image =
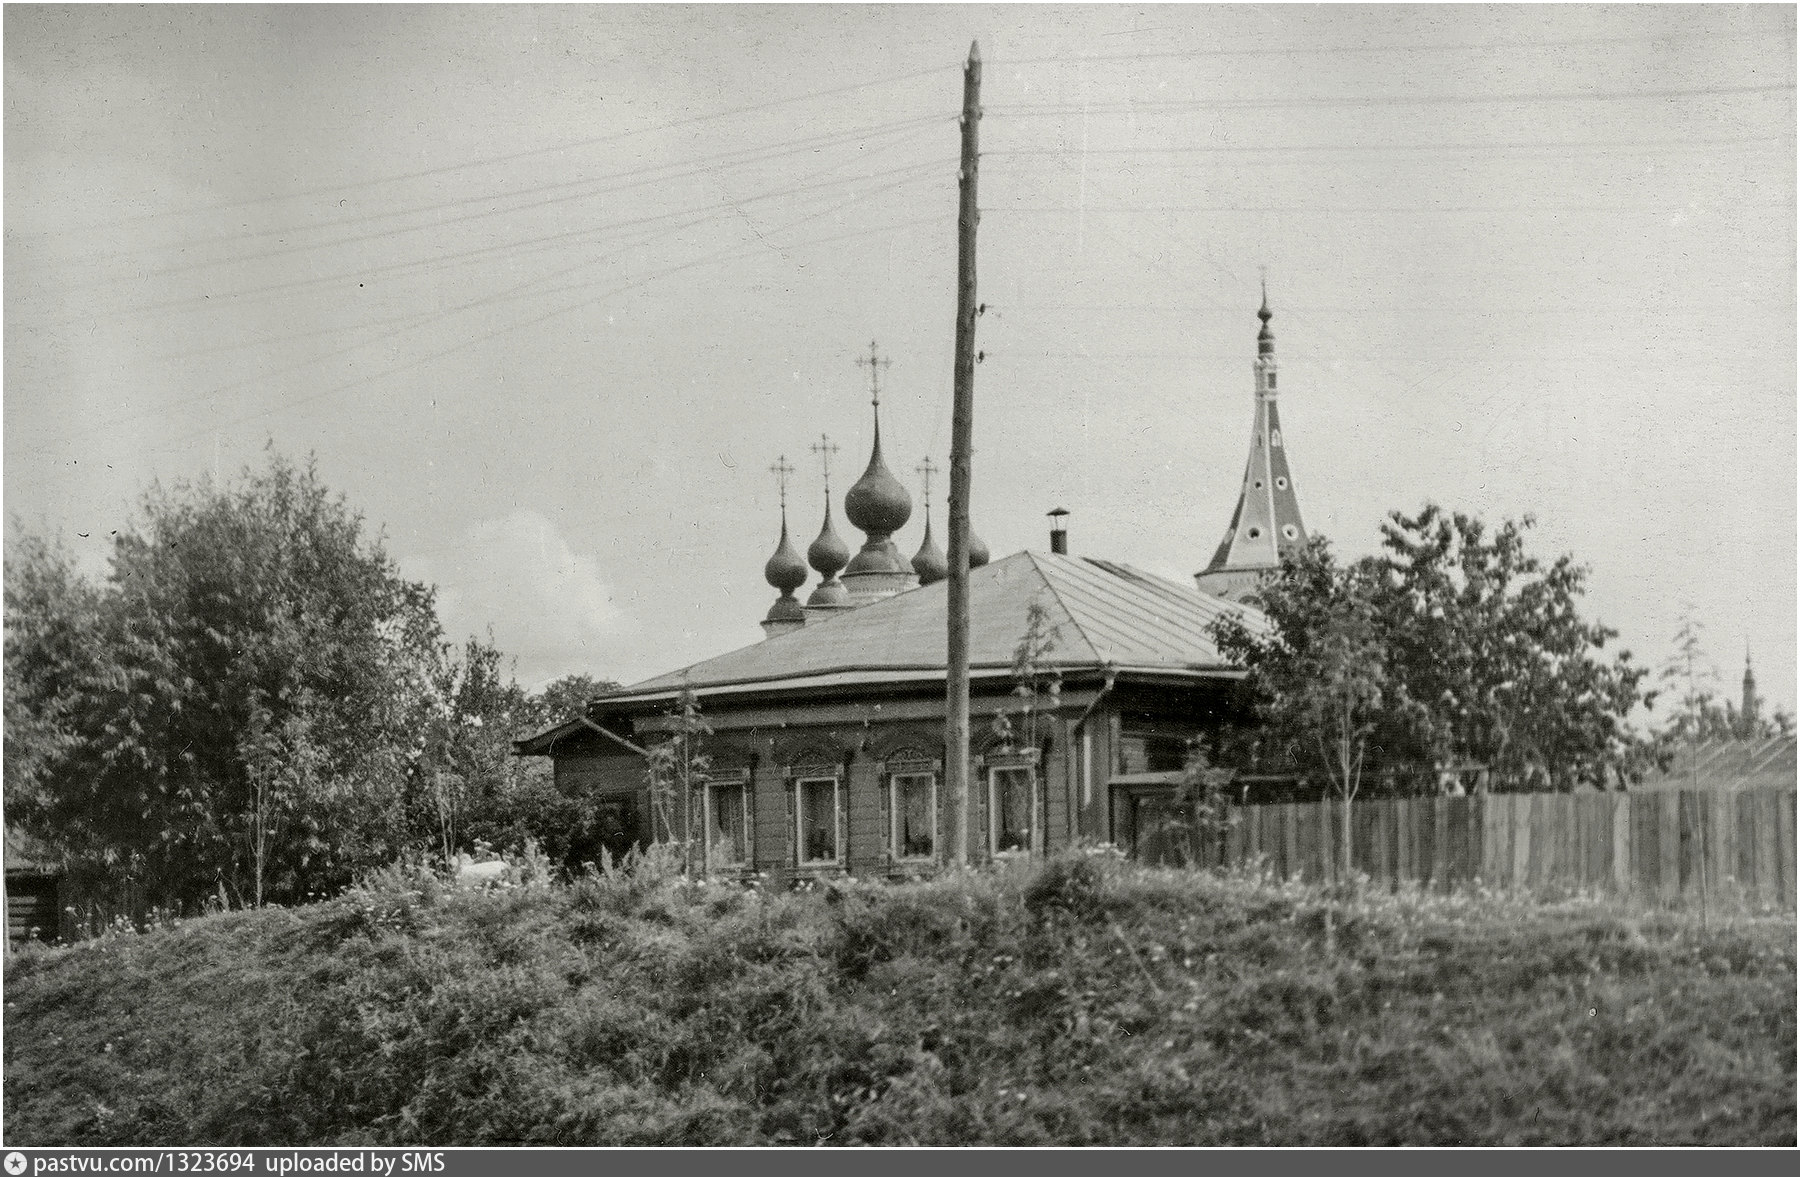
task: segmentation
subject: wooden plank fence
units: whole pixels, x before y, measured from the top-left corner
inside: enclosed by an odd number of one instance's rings
[[[1357,870],[1381,882],[1409,881],[1440,889],[1476,884],[1505,889],[1605,892],[1659,902],[1698,901],[1703,889],[1718,900],[1794,909],[1796,791],[1790,788],[1579,794],[1495,794],[1461,797],[1388,798],[1357,801],[1352,809],[1351,862]],[[1238,807],[1234,825],[1217,840],[1185,836],[1178,817],[1154,803],[1138,803],[1133,833],[1133,851],[1145,861],[1231,867],[1259,859],[1280,878],[1331,879],[1341,855],[1341,804],[1328,801]]]

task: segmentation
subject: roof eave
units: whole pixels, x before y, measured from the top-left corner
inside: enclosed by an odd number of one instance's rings
[[[696,684],[690,688],[698,699],[727,694],[734,702],[798,699],[821,695],[838,697],[940,688],[945,680],[945,668],[940,667],[844,667],[795,675]],[[1086,663],[1051,667],[1059,671],[1065,684],[1075,685],[1087,677],[1099,681],[1110,675],[1121,681],[1160,685],[1214,681],[1240,681],[1246,672],[1234,667],[1180,667]],[[629,714],[680,698],[682,688],[664,687],[634,695],[626,693],[612,695],[603,700],[608,709]],[[844,673],[884,674],[917,670],[917,676],[904,679],[882,678],[863,681],[821,683],[809,681]],[[972,668],[971,677],[990,682],[1008,682],[1012,676],[1011,665]]]

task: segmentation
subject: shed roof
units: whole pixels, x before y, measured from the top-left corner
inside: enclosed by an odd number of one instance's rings
[[[38,840],[13,827],[6,827],[4,831],[4,865],[6,874],[53,874],[61,872],[55,855]]]
[[[1707,741],[1692,749],[1679,750],[1666,771],[1648,777],[1637,787],[1645,789],[1670,789],[1691,788],[1696,780],[1701,788],[1736,789],[1767,787],[1795,788],[1797,776],[1796,736],[1789,735],[1764,738],[1743,738]]]

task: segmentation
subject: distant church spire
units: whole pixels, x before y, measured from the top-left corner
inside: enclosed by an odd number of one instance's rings
[[[805,610],[793,593],[807,580],[808,567],[791,543],[786,512],[787,480],[796,468],[782,454],[770,469],[777,477],[780,505],[781,527],[779,545],[764,567],[765,580],[781,593],[761,624],[769,637],[804,626]]]
[[[846,494],[844,511],[852,524],[867,534],[866,542],[844,571],[844,580],[855,604],[863,604],[907,588],[914,583],[914,575],[899,553],[891,537],[911,518],[912,506],[910,495],[885,464],[881,447],[879,412],[880,374],[892,361],[880,358],[877,343],[871,342],[869,355],[855,362],[869,369],[874,422],[873,446],[868,468]]]
[[[1226,533],[1207,568],[1195,577],[1201,591],[1232,600],[1241,600],[1253,590],[1261,574],[1278,566],[1282,557],[1303,549],[1307,541],[1287,460],[1277,408],[1277,366],[1265,280],[1263,287],[1256,360],[1253,369],[1255,385],[1254,420],[1250,451],[1239,499]]]
[[[1742,702],[1740,716],[1740,721],[1745,734],[1753,734],[1757,724],[1760,699],[1756,692],[1756,684],[1751,662],[1751,655],[1747,642],[1745,668],[1742,683]]]

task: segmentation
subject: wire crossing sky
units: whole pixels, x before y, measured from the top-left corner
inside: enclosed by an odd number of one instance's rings
[[[1259,274],[1268,273],[1288,447],[1304,518],[1349,557],[1374,550],[1383,514],[1433,501],[1492,520],[1533,514],[1539,555],[1571,551],[1592,568],[1587,606],[1644,662],[1667,660],[1684,609],[1700,619],[1722,691],[1733,694],[1747,648],[1771,702],[1795,705],[1795,25],[1781,6],[233,7],[7,7],[4,493],[9,529],[53,532],[95,573],[148,483],[230,475],[274,447],[305,456],[365,514],[408,575],[436,583],[451,635],[491,632],[529,686],[577,671],[630,682],[755,640],[772,595],[760,572],[780,530],[773,464],[829,433],[853,473],[870,447],[868,344],[880,344],[883,442],[895,470],[947,464],[953,335],[959,67],[972,39],[984,54],[974,521],[996,555],[1046,544],[1046,510],[1068,507],[1071,549],[1186,578],[1205,563],[1229,520],[1249,436]],[[820,471],[801,462],[786,490],[796,536],[820,511]],[[917,548],[923,510],[896,543]]]

